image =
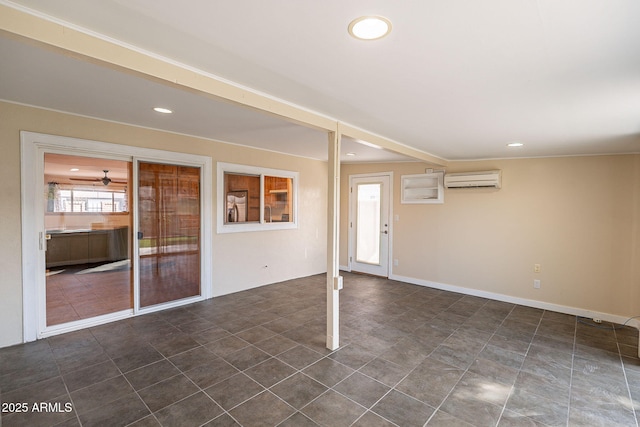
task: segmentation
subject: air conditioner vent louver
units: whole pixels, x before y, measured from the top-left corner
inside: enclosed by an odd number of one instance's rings
[[[460,188],[494,188],[501,189],[501,170],[493,170],[491,171],[468,172],[464,173],[454,173],[446,174],[444,178],[444,186],[451,189]]]

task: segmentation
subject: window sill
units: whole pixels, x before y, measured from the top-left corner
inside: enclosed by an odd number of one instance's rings
[[[296,222],[271,222],[269,223],[246,223],[224,224],[219,224],[217,230],[217,234],[263,231],[284,230],[297,229],[298,227]]]

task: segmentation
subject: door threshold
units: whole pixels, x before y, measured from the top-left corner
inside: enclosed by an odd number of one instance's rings
[[[39,339],[45,338],[65,333],[76,331],[117,321],[126,319],[134,316],[134,312],[133,309],[129,309],[113,313],[111,313],[94,317],[46,327],[39,335]]]
[[[350,273],[366,276],[378,278],[382,278],[386,279],[390,278],[388,276],[378,275],[370,273],[362,272],[351,270]]]

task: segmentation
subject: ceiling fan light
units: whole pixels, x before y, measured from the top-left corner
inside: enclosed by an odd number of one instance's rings
[[[386,18],[379,16],[365,16],[354,19],[349,25],[348,30],[353,37],[362,40],[376,40],[384,37],[390,33],[392,26],[390,21]]]

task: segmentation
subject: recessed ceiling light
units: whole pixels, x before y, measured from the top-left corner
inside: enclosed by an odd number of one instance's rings
[[[512,142],[507,144],[508,147],[522,147],[524,144],[521,142]]]
[[[77,172],[81,169],[77,168],[71,168],[70,171],[73,172]]]
[[[357,153],[349,152],[345,154],[348,156],[355,156],[356,154]]]
[[[382,38],[390,33],[392,26],[390,21],[386,18],[379,16],[364,16],[355,19],[350,23],[348,28],[349,34],[358,39],[365,40],[374,40]]]
[[[371,148],[380,149],[380,150],[383,148],[375,144],[362,140],[356,140],[356,142],[362,145],[364,145]]]
[[[172,110],[166,108],[160,107],[157,107],[153,108],[153,110],[159,113],[167,114],[171,114],[172,112]]]

